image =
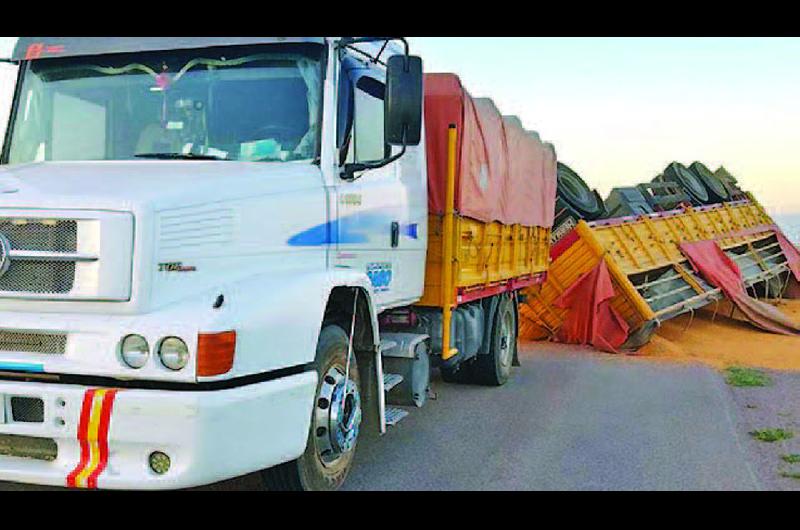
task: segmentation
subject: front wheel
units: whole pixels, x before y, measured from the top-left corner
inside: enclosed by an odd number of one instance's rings
[[[351,354],[349,372],[347,368],[348,337],[343,329],[335,325],[325,327],[320,333],[315,361],[318,381],[305,453],[296,460],[262,471],[263,482],[271,490],[296,490],[315,491],[336,490],[342,485],[351,468],[362,418],[361,398],[359,390],[360,380],[355,353]]]

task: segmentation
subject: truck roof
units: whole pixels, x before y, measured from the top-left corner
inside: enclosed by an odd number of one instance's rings
[[[100,55],[104,54],[179,49],[206,48],[219,46],[273,43],[294,43],[303,42],[324,44],[325,37],[19,37],[11,59],[17,61],[33,59]]]

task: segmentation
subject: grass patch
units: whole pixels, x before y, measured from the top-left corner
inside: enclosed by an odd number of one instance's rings
[[[765,373],[761,371],[744,367],[734,366],[725,369],[726,379],[726,383],[732,386],[739,387],[762,387],[772,385],[772,379]]]
[[[800,473],[796,472],[780,472],[781,476],[785,478],[789,478],[797,480],[800,480]]]
[[[749,434],[759,441],[771,443],[773,442],[790,439],[794,436],[793,432],[778,428],[776,429],[766,429],[751,431]]]
[[[791,464],[800,463],[800,454],[785,454],[781,456],[781,458],[784,462]]]

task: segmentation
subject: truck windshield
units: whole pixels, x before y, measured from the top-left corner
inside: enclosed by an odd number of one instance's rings
[[[11,164],[45,161],[130,160],[139,159],[180,159],[260,161],[312,161],[318,156],[320,107],[322,86],[321,67],[322,45],[249,46],[41,60],[32,62],[25,73],[12,126],[7,160]]]

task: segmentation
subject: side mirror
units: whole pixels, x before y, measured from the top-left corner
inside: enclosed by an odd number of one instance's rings
[[[394,55],[387,60],[386,93],[384,105],[385,119],[385,142],[393,146],[415,146],[420,144],[421,136],[423,105],[423,77],[422,60],[419,56],[399,55]]]

